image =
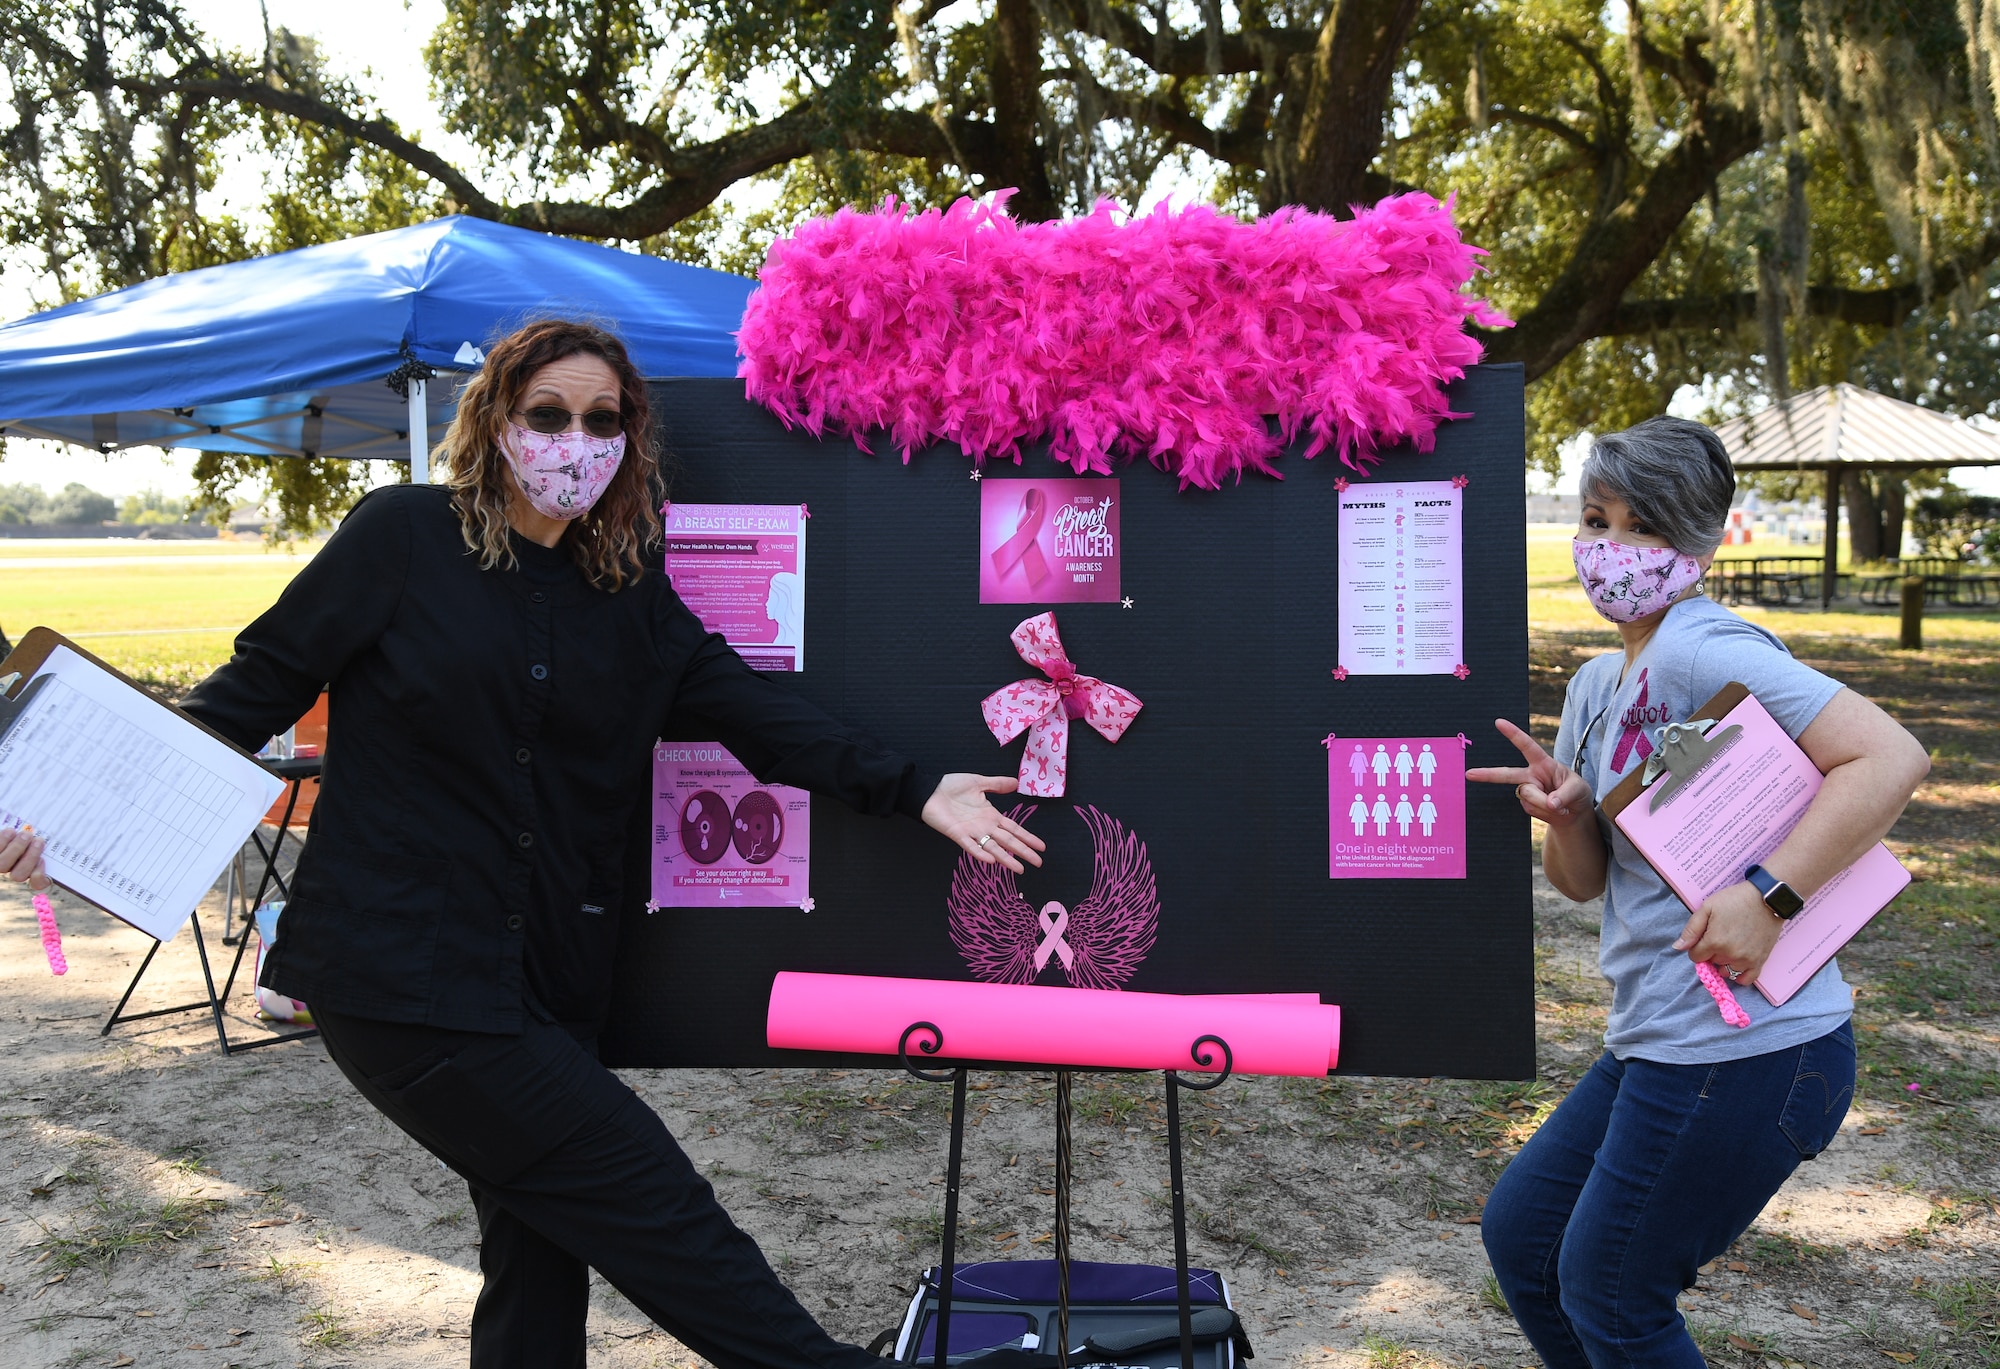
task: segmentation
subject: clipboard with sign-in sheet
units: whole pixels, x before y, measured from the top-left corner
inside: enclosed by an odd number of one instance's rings
[[[56,884],[160,941],[171,940],[285,786],[252,757],[56,632],[37,626],[0,665],[0,826],[34,828],[46,841],[44,863]]]
[[[1825,778],[1811,760],[1742,683],[1731,683],[1700,707],[1694,720],[1663,730],[1660,750],[1605,796],[1603,810],[1691,910],[1768,858],[1794,830]],[[1911,881],[1888,847],[1879,843],[1824,885],[1785,926],[1754,986],[1774,1005],[1784,1004]]]

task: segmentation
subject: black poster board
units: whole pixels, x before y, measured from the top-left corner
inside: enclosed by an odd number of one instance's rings
[[[1469,736],[1468,765],[1511,763],[1493,718],[1527,719],[1523,374],[1518,366],[1483,366],[1449,388],[1452,407],[1473,417],[1441,426],[1433,453],[1388,452],[1371,481],[1465,477],[1465,654],[1470,676],[1336,678],[1336,478],[1360,479],[1331,455],[1281,458],[1282,482],[1253,474],[1219,491],[1179,490],[1175,478],[1142,463],[1119,468],[1123,591],[1133,603],[1053,605],[1077,669],[1131,690],[1145,709],[1117,746],[1074,723],[1067,795],[1040,802],[1029,825],[1050,844],[1046,865],[1019,881],[1028,901],[1074,904],[1091,888],[1091,844],[1071,804],[1095,804],[1147,841],[1162,903],[1156,945],[1125,988],[1169,992],[1316,992],[1342,1008],[1341,1073],[1526,1078],[1534,1066],[1529,822],[1505,787],[1468,785],[1468,877],[1462,880],[1329,880],[1326,736]],[[669,380],[651,392],[674,460],[672,496],[679,502],[808,504],[806,671],[783,678],[831,712],[933,768],[1013,774],[1023,743],[998,746],[978,708],[991,690],[1034,676],[1008,641],[1015,625],[1048,605],[980,605],[977,586],[979,483],[956,448],[931,449],[906,465],[885,439],[870,456],[850,441],[789,432],[730,380]],[[603,1053],[610,1064],[653,1067],[835,1063],[836,1057],[769,1050],[763,1032],[770,983],[779,970],[970,979],[948,933],[946,902],[957,850],[917,822],[868,818],[816,796],[811,813],[813,909],[638,910],[631,895]],[[991,475],[1067,473],[1033,450],[1022,468],[989,463]],[[1053,963],[1038,982],[1063,983]],[[838,1062],[886,1066],[885,1056]]]

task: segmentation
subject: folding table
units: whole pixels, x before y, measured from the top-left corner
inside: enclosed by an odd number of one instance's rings
[[[211,1014],[223,1055],[318,1036],[316,1027],[233,1044],[228,1037],[223,1011],[250,940],[248,924],[235,939],[235,956],[221,992],[217,993],[197,909],[189,914],[189,925],[201,966],[207,997],[187,1004],[130,1013],[123,1011],[163,942],[156,941],[145,956],[99,1035],[106,1035],[119,1023],[205,1009]],[[283,817],[268,848],[260,831],[251,834],[263,867],[249,909],[254,912],[271,886],[289,898],[289,887],[277,864],[305,781],[319,779],[322,757],[314,756],[259,761],[288,785]],[[224,944],[230,944],[230,928],[234,918],[233,906],[225,911]]]

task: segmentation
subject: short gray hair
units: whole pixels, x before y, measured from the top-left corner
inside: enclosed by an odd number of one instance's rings
[[[1665,415],[1644,421],[1623,431],[1596,437],[1581,471],[1580,486],[1584,498],[1614,498],[1626,504],[1637,517],[1682,552],[1695,557],[1714,551],[1721,543],[1737,482],[1728,454],[1720,438],[1706,425]]]

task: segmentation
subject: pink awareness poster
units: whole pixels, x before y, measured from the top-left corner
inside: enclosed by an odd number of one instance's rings
[[[1042,479],[986,478],[980,482],[980,603],[991,604],[1116,602],[1121,598],[1119,564],[1119,481],[1115,478],[1052,478]]]
[[[1333,737],[1327,740],[1330,853],[1330,878],[1464,878],[1466,874],[1466,824],[1464,744],[1458,737]]]
[[[1338,663],[1344,674],[1383,675],[1459,674],[1463,678],[1463,609],[1462,484],[1451,481],[1355,482],[1340,492],[1338,522]]]
[[[736,505],[677,503],[669,505],[664,520],[665,570],[676,592],[709,631],[720,633],[753,669],[779,672],[802,670],[805,611],[805,508],[800,505]]]
[[[777,784],[761,784],[724,747],[714,743],[660,742],[654,752],[653,859],[649,911],[677,907],[797,907],[810,912],[810,795],[804,790]]]

